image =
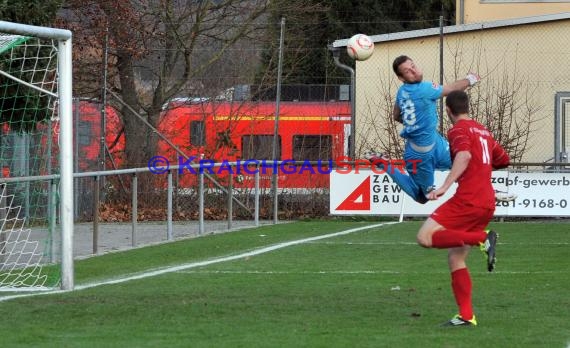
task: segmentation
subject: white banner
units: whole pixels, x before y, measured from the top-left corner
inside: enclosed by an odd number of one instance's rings
[[[330,179],[330,214],[335,215],[398,215],[402,213],[406,215],[429,215],[441,204],[454,194],[456,185],[452,186],[445,195],[436,201],[431,201],[425,204],[420,204],[414,201],[386,174],[376,174],[369,170],[361,170],[357,173],[352,172],[347,174],[332,171]],[[497,190],[516,194],[517,198],[510,202],[497,202],[495,216],[570,216],[570,174],[560,173],[510,173],[506,171],[494,171],[492,177],[492,185]],[[440,186],[449,172],[435,172],[435,185]]]
[[[515,201],[501,203],[501,208],[506,210],[503,215],[514,216],[570,216],[570,173],[510,173],[503,184],[508,186],[510,192],[516,193],[518,196]]]

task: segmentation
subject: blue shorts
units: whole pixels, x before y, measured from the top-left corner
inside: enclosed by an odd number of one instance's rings
[[[452,164],[450,155],[449,144],[447,140],[438,133],[435,140],[434,146],[428,152],[419,152],[413,149],[409,141],[406,142],[404,154],[404,159],[406,162],[406,168],[410,177],[419,187],[424,194],[427,194],[427,189],[434,185],[434,172],[438,170],[442,171],[450,169]]]

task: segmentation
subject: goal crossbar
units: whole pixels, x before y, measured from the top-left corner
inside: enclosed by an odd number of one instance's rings
[[[28,25],[24,24],[8,22],[4,21],[0,21],[0,31],[5,33],[9,33],[22,36],[31,36],[41,38],[50,39],[54,39],[60,41],[65,41],[71,39],[72,35],[71,31],[64,29],[52,28]]]

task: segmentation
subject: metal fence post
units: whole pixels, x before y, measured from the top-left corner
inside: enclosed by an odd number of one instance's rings
[[[277,224],[278,222],[279,199],[278,186],[278,178],[279,168],[278,170],[279,163],[278,161],[274,161],[273,166],[273,174],[272,178],[273,178],[272,184],[273,198],[273,224]]]
[[[173,239],[173,228],[172,224],[173,208],[173,180],[172,173],[169,169],[167,176],[167,180],[168,184],[167,185],[167,238],[169,241]]]
[[[98,247],[99,225],[99,207],[100,201],[99,180],[99,176],[95,175],[93,183],[93,195],[94,193],[93,202],[93,223],[92,246],[92,254],[98,254]]]
[[[254,191],[254,216],[255,226],[259,226],[259,209],[260,191],[259,187],[260,183],[259,164],[258,166],[257,164],[254,179],[255,188]]]
[[[131,191],[132,189],[132,245],[134,248],[137,244],[137,228],[138,210],[137,189],[138,183],[137,176],[135,173],[132,178]]]
[[[199,176],[198,198],[199,202],[199,235],[202,235],[204,232],[204,174],[202,170],[201,169]]]
[[[232,227],[233,211],[233,175],[230,174],[228,177],[228,199],[227,197],[228,221],[227,228],[229,231]]]

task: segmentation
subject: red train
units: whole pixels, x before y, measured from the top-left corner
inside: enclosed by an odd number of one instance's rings
[[[164,112],[157,127],[158,131],[174,144],[188,157],[203,158],[203,163],[244,161],[249,159],[268,160],[273,159],[273,144],[275,125],[276,106],[274,102],[223,102],[202,101],[187,104],[172,102]],[[285,165],[279,167],[278,184],[280,188],[328,188],[329,178],[326,171],[329,161],[348,155],[351,114],[350,102],[281,102],[278,121],[277,158],[281,160],[312,161],[322,161],[321,168],[294,167]],[[100,104],[84,101],[75,104],[76,113],[75,134],[78,163],[76,170],[81,171],[99,170],[101,115]],[[124,163],[125,136],[118,114],[112,107],[106,107],[106,169],[121,168]],[[224,181],[228,174],[234,174],[236,187],[254,187],[254,170],[241,167],[241,171],[217,168],[209,169],[204,165],[204,171]],[[171,165],[188,162],[165,141],[159,140],[156,155],[165,157]],[[177,172],[178,187],[189,187],[196,183],[196,176],[187,168]],[[272,168],[260,167],[261,187],[269,187]]]
[[[274,102],[251,102],[243,103],[221,102],[207,102],[175,107],[165,112],[158,127],[159,131],[180,148],[188,156],[202,157],[217,162],[255,159],[260,162],[273,159],[273,147],[276,122],[276,106]],[[351,111],[349,102],[281,102],[279,110],[276,158],[280,160],[309,161],[322,161],[325,168],[329,160],[347,156],[350,130]],[[282,188],[296,188],[329,187],[328,176],[323,168],[293,167],[289,165],[279,166],[278,185]],[[222,177],[229,173],[237,175],[236,186],[252,187],[255,169],[237,171],[222,167],[208,171]],[[177,153],[165,141],[159,141],[158,152],[172,163],[180,163]],[[268,187],[273,168],[262,166],[259,170],[262,177],[261,187]],[[182,170],[180,182],[183,186],[191,184],[195,178],[188,170]]]

